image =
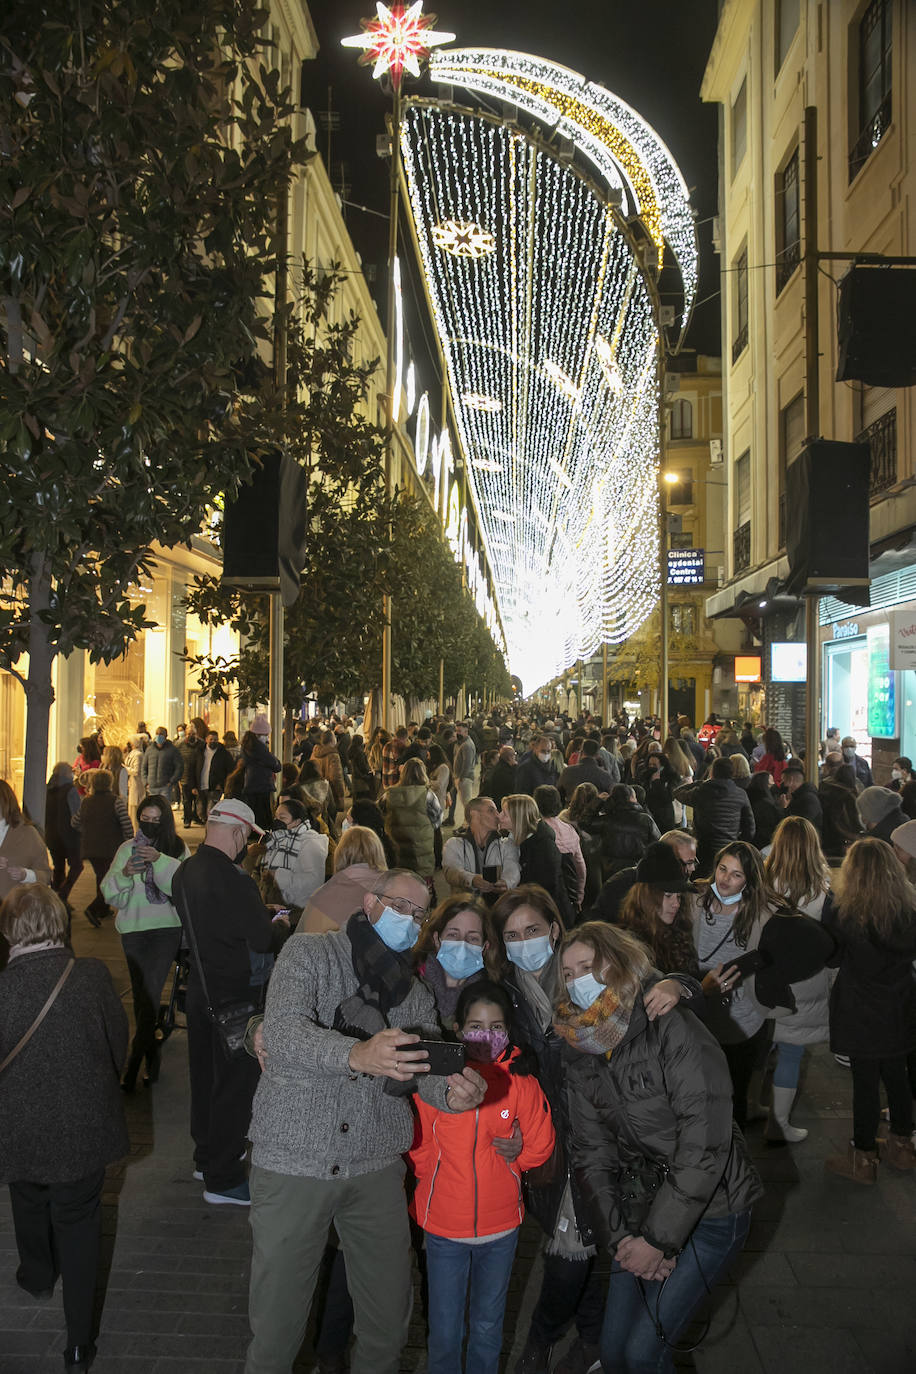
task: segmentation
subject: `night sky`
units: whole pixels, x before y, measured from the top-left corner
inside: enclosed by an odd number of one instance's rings
[[[695,310],[686,345],[700,352],[719,354],[718,258],[712,253],[710,217],[716,212],[717,107],[700,103],[699,88],[716,27],[716,0],[645,0],[622,4],[622,0],[526,0],[430,0],[440,28],[457,32],[456,46],[479,44],[529,52],[569,66],[621,96],[656,129],[681,167],[698,220],[701,261],[698,301],[713,297]],[[340,182],[340,163],[346,165],[347,199],[383,213],[387,211],[387,163],[376,158],[375,137],[383,132],[387,101],[368,69],[358,65],[358,52],[339,47],[340,38],[360,31],[360,18],[374,14],[374,0],[311,0],[310,8],[321,46],[318,59],[305,68],[305,101],[316,115],[328,107],[328,86],[332,87],[332,106],[340,112],[340,130],[332,134],[331,169],[335,183]],[[382,304],[388,229],[383,219],[349,207],[345,210],[349,231],[369,270],[374,264],[378,279],[373,294]],[[407,92],[429,93],[429,81],[408,84]],[[327,158],[327,135],[319,130],[319,147]],[[474,103],[472,94],[455,90],[462,103]]]

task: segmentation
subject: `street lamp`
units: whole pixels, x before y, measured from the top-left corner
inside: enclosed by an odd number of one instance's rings
[[[661,662],[659,699],[660,731],[662,738],[666,738],[669,712],[668,697],[669,659],[668,632],[668,542],[667,489],[680,480],[678,474],[670,471],[662,471],[660,466],[659,471],[660,558],[661,583],[660,588],[660,630]]]
[[[376,18],[361,20],[363,33],[341,39],[341,46],[363,49],[359,64],[372,66],[372,74],[376,81],[389,74],[393,93],[389,199],[389,257],[386,374],[388,441],[386,448],[386,497],[391,497],[395,424],[397,420],[400,400],[395,383],[395,309],[397,285],[397,260],[400,153],[401,86],[405,72],[419,78],[421,62],[428,60],[431,49],[454,40],[455,33],[435,31],[436,15],[423,15],[423,0],[417,0],[408,6],[399,4],[388,6],[378,0]],[[386,596],[383,602],[383,651],[380,719],[384,728],[391,729],[391,598]]]

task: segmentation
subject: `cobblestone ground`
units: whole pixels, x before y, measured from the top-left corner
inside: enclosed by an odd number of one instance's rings
[[[793,1119],[809,1128],[808,1141],[791,1149],[765,1146],[760,1126],[749,1128],[749,1144],[766,1182],[767,1195],[757,1206],[747,1248],[730,1282],[717,1289],[711,1331],[700,1349],[677,1364],[707,1374],[911,1374],[916,1370],[916,1177],[883,1172],[875,1189],[824,1176],[823,1157],[844,1147],[850,1131],[849,1075],[821,1048],[806,1058],[805,1081]],[[178,1030],[165,1045],[160,1083],[126,1101],[133,1149],[127,1160],[109,1170],[105,1202],[106,1264],[97,1374],[241,1374],[248,1335],[246,1308],[249,1235],[245,1211],[205,1205],[192,1174],[192,1152],[187,1127],[188,1093],[185,1035]],[[50,1303],[34,1302],[14,1284],[16,1257],[6,1190],[0,1196],[0,1371],[4,1374],[36,1374],[61,1370],[64,1329],[59,1287]],[[506,1314],[504,1368],[511,1370],[520,1352],[540,1283],[537,1228],[525,1224]],[[105,960],[129,1009],[128,979],[119,941],[110,921],[97,932],[78,914],[74,921],[74,948]],[[424,1329],[418,1301],[401,1369],[417,1374],[425,1369]],[[80,914],[91,895],[91,881],[84,875],[75,892],[74,909]],[[296,1367],[297,1374],[314,1368],[308,1345]]]

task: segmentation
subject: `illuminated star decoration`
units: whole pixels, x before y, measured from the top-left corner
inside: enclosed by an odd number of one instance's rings
[[[415,77],[420,76],[420,62],[427,59],[432,48],[452,42],[456,34],[435,31],[432,27],[436,20],[436,15],[422,15],[422,0],[417,0],[409,6],[399,5],[388,6],[377,0],[377,18],[361,20],[364,33],[340,40],[343,46],[364,49],[359,61],[364,65],[374,63],[372,76],[377,80],[390,71],[394,89],[399,92],[405,70]]]
[[[432,228],[433,239],[437,247],[458,257],[475,258],[485,257],[495,251],[495,236],[474,222],[458,222],[454,220],[448,220]]]

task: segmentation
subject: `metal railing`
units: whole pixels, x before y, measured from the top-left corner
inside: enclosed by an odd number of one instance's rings
[[[748,344],[748,326],[746,322],[739,331],[733,343],[732,350],[732,364],[734,365]]]
[[[867,444],[870,451],[870,495],[875,496],[895,485],[897,481],[897,422],[896,409],[893,408],[876,420],[855,437],[855,442]]]
[[[733,536],[733,551],[734,569],[736,573],[744,570],[750,566],[751,558],[751,522],[747,521],[736,529]]]
[[[891,94],[889,91],[875,113],[858,135],[849,153],[849,182],[853,180],[883,137],[891,122]]]
[[[792,276],[800,261],[800,241],[796,240],[789,244],[777,255],[776,272],[776,291],[778,295]]]
[[[780,550],[785,548],[786,544],[787,530],[787,500],[786,493],[782,492],[779,496],[778,505],[778,547]]]

